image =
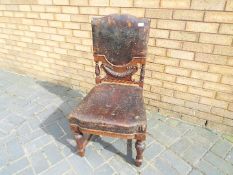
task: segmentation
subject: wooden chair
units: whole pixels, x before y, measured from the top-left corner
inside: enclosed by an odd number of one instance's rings
[[[69,120],[71,129],[74,134],[77,144],[77,151],[80,156],[84,156],[85,147],[92,134],[97,135],[115,137],[126,139],[136,139],[135,147],[137,152],[136,159],[136,165],[139,166],[142,164],[142,154],[145,147],[144,141],[146,138],[146,130],[147,126],[146,117],[143,100],[143,84],[145,69],[145,63],[150,22],[144,18],[138,18],[128,15],[120,15],[115,14],[99,18],[94,18],[92,21],[93,45],[95,66],[96,81],[97,85],[93,88],[78,106],[69,116]],[[131,77],[139,70],[140,68],[140,75],[137,81]],[[102,75],[100,70],[103,70],[105,76]]]

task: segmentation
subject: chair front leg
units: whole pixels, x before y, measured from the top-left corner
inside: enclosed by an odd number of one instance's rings
[[[136,159],[136,163],[135,161],[137,167],[141,166],[143,158],[143,152],[145,148],[145,143],[141,140],[137,140],[135,144],[136,152],[137,152]]]
[[[77,152],[82,158],[85,154],[85,148],[86,144],[85,146],[85,140],[84,136],[81,132],[79,133],[78,133],[74,135],[76,140],[77,146]]]
[[[76,143],[77,143],[77,152],[82,158],[85,154],[86,139],[84,137],[83,133],[80,131],[78,126],[74,124],[70,124],[70,127],[74,135]]]

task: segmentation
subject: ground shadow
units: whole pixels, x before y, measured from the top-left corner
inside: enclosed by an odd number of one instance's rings
[[[59,142],[65,146],[70,149],[71,152],[76,153],[76,144],[73,135],[70,130],[68,121],[67,117],[70,112],[78,105],[85,95],[83,92],[77,90],[73,90],[69,88],[51,83],[41,81],[37,81],[37,85],[38,84],[49,92],[47,96],[42,96],[44,103],[50,104],[52,107],[51,113],[48,112],[40,115],[43,121],[40,125],[41,129],[46,133],[50,135]],[[132,140],[127,140],[127,149],[126,154],[122,152],[114,146],[114,144],[109,143],[103,140],[98,136],[94,136],[90,142],[94,143],[96,142],[100,144],[103,149],[107,150],[116,154],[123,158],[126,161],[131,164],[135,163],[134,162],[132,150]],[[48,95],[51,94],[51,98],[50,95]]]

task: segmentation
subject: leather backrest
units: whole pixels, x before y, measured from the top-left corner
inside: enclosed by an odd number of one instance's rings
[[[122,15],[114,14],[110,15],[100,18],[94,18],[92,21],[93,46],[94,54],[99,55],[104,55],[109,62],[114,65],[123,65],[129,63],[133,57],[138,57],[139,60],[141,56],[142,57],[146,57],[147,46],[149,31],[150,20],[143,18],[139,18],[129,15]]]

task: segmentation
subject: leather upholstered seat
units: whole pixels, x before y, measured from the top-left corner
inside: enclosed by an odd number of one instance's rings
[[[146,127],[146,118],[143,101],[142,92],[142,88],[134,86],[104,83],[96,86],[92,89],[79,105],[70,116],[72,120],[72,123],[77,123],[78,126],[82,128],[113,132],[124,133],[135,133],[139,131],[141,127]]]

